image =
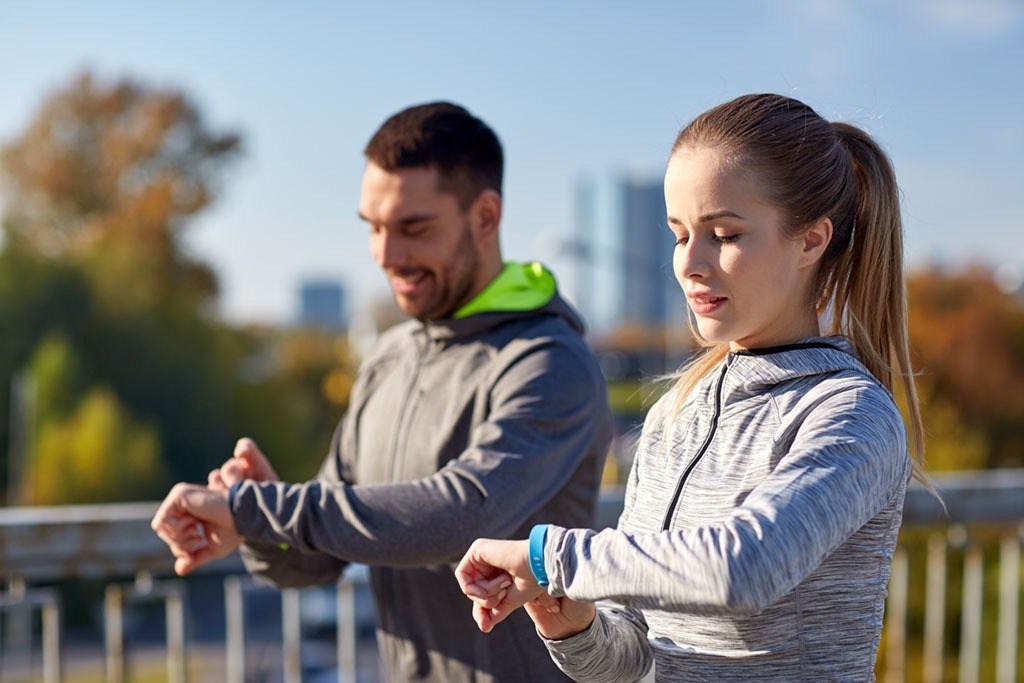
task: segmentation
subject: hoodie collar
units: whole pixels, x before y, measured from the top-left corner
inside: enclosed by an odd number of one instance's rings
[[[463,338],[473,336],[511,320],[540,315],[553,315],[563,317],[573,330],[582,335],[584,331],[583,321],[577,312],[558,295],[555,276],[540,263],[527,263],[507,262],[497,277],[475,297],[462,307],[450,318],[423,322],[423,328],[430,339],[438,340]]]
[[[870,376],[869,372],[859,361],[852,345],[846,338],[833,336],[811,338],[798,343],[777,347],[753,350],[733,351],[728,354],[727,392],[736,395],[760,393],[771,390],[774,386],[802,377],[853,370]]]
[[[508,311],[529,311],[538,309],[551,300],[556,290],[555,277],[542,264],[535,262],[525,264],[507,262],[500,273],[480,293],[454,313],[453,318],[458,319],[485,312]]]

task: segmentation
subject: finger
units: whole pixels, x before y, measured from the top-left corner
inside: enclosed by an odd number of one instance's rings
[[[484,608],[479,605],[474,604],[472,609],[474,621],[477,623],[479,629],[484,633],[489,633],[494,624],[491,622],[490,610]]]
[[[556,614],[561,611],[561,603],[559,599],[552,596],[546,592],[543,592],[531,602],[545,609],[549,612]]]
[[[474,579],[470,582],[462,585],[463,591],[469,598],[487,598],[495,595],[510,587],[513,583],[512,578],[509,574],[502,572],[492,578],[487,578],[477,570]]]
[[[179,508],[176,508],[167,515],[151,524],[155,531],[162,531],[171,536],[178,536],[188,533],[193,530],[198,521],[195,517],[184,510]]]
[[[473,597],[470,598],[474,603],[485,609],[489,610],[496,609],[506,598],[508,594],[508,590],[501,590],[496,594],[487,596]]]
[[[237,442],[234,453],[235,457],[244,462],[247,468],[247,477],[261,481],[277,481],[278,477],[269,461],[252,439],[244,437]]]
[[[180,576],[185,576],[204,564],[208,560],[202,560],[200,556],[201,550],[200,553],[187,553],[176,557],[174,568],[176,573]]]
[[[215,469],[208,474],[208,487],[216,490],[228,488],[229,486],[224,480],[219,469]]]
[[[151,522],[151,529],[156,530],[161,526],[167,524],[169,520],[176,516],[176,512],[179,504],[178,499],[180,497],[182,484],[176,484],[161,503]]]
[[[491,595],[508,588],[513,585],[512,577],[503,571],[502,573],[490,579],[482,579],[477,581],[475,585],[483,589],[486,593]]]
[[[233,456],[237,458],[243,458],[243,453],[256,452],[260,451],[254,440],[248,437],[243,437],[237,440],[233,453]]]
[[[162,530],[156,532],[159,538],[170,548],[173,554],[178,549],[187,550],[194,547],[200,547],[207,542],[206,537],[194,532],[186,534],[169,535]]]
[[[249,464],[240,458],[234,457],[225,462],[219,470],[219,476],[224,485],[223,488],[227,488],[236,483],[251,477]]]
[[[477,542],[474,543],[460,561],[455,571],[455,575],[464,593],[470,595],[470,590],[475,594],[480,594],[483,590],[476,587],[478,582],[487,578],[482,569],[475,564],[474,550]]]

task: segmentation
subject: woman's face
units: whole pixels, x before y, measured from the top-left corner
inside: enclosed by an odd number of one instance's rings
[[[732,348],[762,348],[790,343],[819,334],[817,317],[808,290],[821,249],[813,230],[805,238],[791,239],[782,234],[782,213],[766,201],[755,179],[736,164],[728,163],[715,149],[683,147],[676,151],[668,165],[665,178],[665,194],[669,227],[677,239],[673,260],[674,271],[694,315],[701,336],[712,342],[728,342]],[[824,242],[832,235],[829,223]]]

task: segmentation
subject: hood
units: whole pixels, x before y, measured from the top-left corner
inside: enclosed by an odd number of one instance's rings
[[[815,337],[798,343],[763,349],[731,351],[726,360],[729,366],[725,390],[726,398],[740,398],[744,395],[760,394],[784,383],[810,376],[851,371],[871,377],[870,373],[859,361],[855,350],[848,340],[842,337]]]
[[[562,317],[581,336],[584,332],[584,324],[580,315],[558,293],[556,280],[552,272],[538,262],[527,263],[507,262],[497,277],[475,297],[457,311],[452,318],[424,322],[424,327],[432,339],[446,339],[470,336],[511,320],[545,314]]]

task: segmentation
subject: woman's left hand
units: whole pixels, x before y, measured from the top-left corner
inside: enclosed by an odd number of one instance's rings
[[[473,601],[473,617],[483,632],[488,632],[510,614],[528,602],[539,600],[544,607],[558,610],[557,601],[546,593],[537,583],[529,566],[528,541],[506,541],[486,539],[480,539],[474,542],[456,569],[456,576],[464,593]]]

